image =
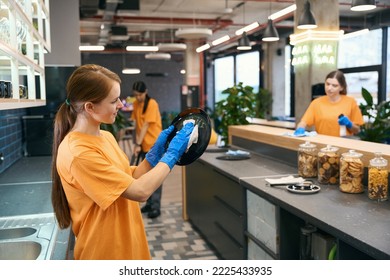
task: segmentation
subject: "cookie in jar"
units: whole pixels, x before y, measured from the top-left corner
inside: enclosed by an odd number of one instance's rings
[[[328,144],[325,148],[320,149],[318,156],[318,179],[319,183],[324,184],[330,184],[334,185],[339,183],[340,159],[338,151],[339,149]]]
[[[388,199],[388,179],[387,160],[382,157],[382,153],[376,152],[374,158],[370,160],[368,171],[368,187],[367,189],[368,193],[368,197],[373,200],[384,201]]]
[[[348,193],[361,193],[364,191],[362,183],[364,168],[363,163],[361,159],[363,154],[357,152],[351,149],[348,153],[343,153],[340,159],[340,191]]]
[[[299,145],[298,154],[298,175],[304,178],[310,178],[317,177],[317,150],[316,145],[311,143],[307,141],[303,144]]]

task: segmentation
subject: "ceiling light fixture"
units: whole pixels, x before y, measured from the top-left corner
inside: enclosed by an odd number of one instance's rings
[[[183,43],[159,43],[158,45],[157,43],[158,50],[164,52],[179,51],[183,51],[187,49],[187,45]]]
[[[244,32],[248,32],[258,27],[259,25],[258,21],[254,22],[236,31],[235,34],[238,36],[244,33]]]
[[[312,29],[317,28],[317,26],[316,21],[312,12],[311,11],[310,6],[310,2],[308,1],[306,1],[304,5],[304,9],[303,12],[300,16],[297,27],[299,29]]]
[[[205,44],[197,48],[196,51],[198,53],[202,52],[210,48],[211,47],[210,44],[206,43],[208,44]]]
[[[371,10],[376,8],[375,0],[352,0],[351,8],[349,8],[353,11],[364,11]]]
[[[251,43],[250,45],[250,41],[246,33],[247,32],[243,32],[243,34],[238,43],[237,50],[251,50],[252,48]]]
[[[228,7],[228,0],[225,0],[225,6],[224,13],[227,14],[231,14],[233,11],[233,9]]]
[[[231,38],[230,37],[229,35],[226,35],[224,36],[213,41],[212,40],[212,45],[215,46],[227,41]]]
[[[281,10],[270,15],[269,18],[273,20],[273,21],[286,15],[290,13],[295,11],[296,9],[296,4],[291,5]]]
[[[140,69],[136,68],[125,68],[122,70],[122,74],[139,74],[141,72]]]
[[[86,45],[84,46],[79,46],[79,50],[82,51],[104,51],[105,47],[100,45]]]
[[[157,51],[159,50],[158,46],[127,46],[126,49],[126,51],[135,52],[150,52]]]
[[[187,29],[180,29],[175,32],[175,36],[179,38],[190,39],[194,39],[207,38],[212,35],[212,30],[207,28],[189,28]]]
[[[264,32],[263,36],[262,41],[270,42],[274,41],[278,41],[279,39],[279,37],[278,32],[273,23],[272,19],[269,18],[268,21],[267,26]]]
[[[171,55],[168,53],[149,53],[145,55],[145,59],[154,60],[169,60],[171,59]]]

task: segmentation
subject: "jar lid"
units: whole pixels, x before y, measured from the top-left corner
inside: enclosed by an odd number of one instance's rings
[[[349,150],[349,152],[345,153],[342,154],[343,158],[344,157],[359,158],[363,156],[363,154],[359,153],[354,150]]]
[[[299,145],[300,147],[305,148],[315,148],[316,146],[316,145],[311,143],[308,141],[307,141],[304,143]]]
[[[331,146],[332,145],[328,145],[320,150],[322,151],[320,152],[336,152],[340,149],[339,148]]]
[[[382,153],[380,152],[376,152],[374,158],[370,160],[370,165],[375,166],[382,167],[386,167],[388,162],[385,158],[382,157]]]

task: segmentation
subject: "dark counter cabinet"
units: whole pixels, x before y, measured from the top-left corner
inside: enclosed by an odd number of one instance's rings
[[[186,190],[187,212],[191,223],[202,235],[206,240],[215,250],[221,259],[246,259],[246,242],[244,234],[245,226],[244,214],[246,210],[244,189],[240,186],[238,182],[232,180],[208,164],[198,160],[191,165],[190,168],[186,167]]]

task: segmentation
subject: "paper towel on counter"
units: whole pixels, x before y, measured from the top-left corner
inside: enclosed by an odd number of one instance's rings
[[[270,179],[269,178],[265,179],[268,185],[285,185],[296,184],[301,183],[305,181],[305,179],[301,177],[287,176],[288,177],[284,177],[275,179],[274,178]]]

